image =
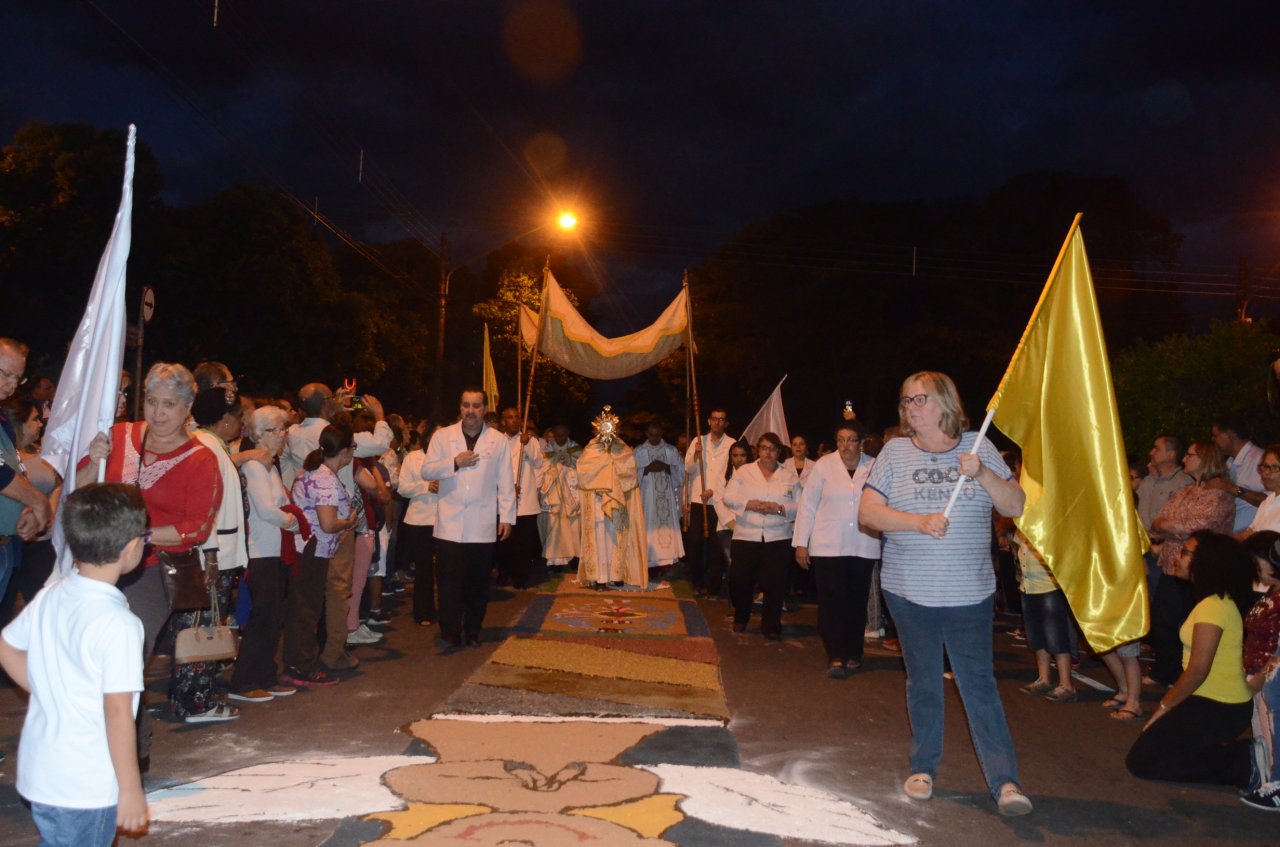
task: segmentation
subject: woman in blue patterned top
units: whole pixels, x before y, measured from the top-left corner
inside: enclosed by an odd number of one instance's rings
[[[928,800],[943,751],[944,693],[943,686],[944,654],[949,657],[983,773],[1001,814],[1018,815],[1031,812],[1032,804],[1019,787],[1015,752],[993,673],[992,619],[995,578],[991,555],[992,508],[1006,517],[1020,516],[1026,496],[995,448],[986,440],[973,452],[976,434],[970,431],[955,384],[945,374],[925,370],[907,378],[898,404],[903,437],[888,441],[878,457],[861,500],[860,519],[865,527],[883,532],[882,590],[897,625],[907,672],[907,703],[913,738],[910,760],[913,772],[903,787],[909,798]],[[942,513],[954,487],[964,477],[961,491],[949,519]]]

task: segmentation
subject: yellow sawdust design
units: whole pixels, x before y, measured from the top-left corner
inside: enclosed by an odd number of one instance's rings
[[[414,838],[441,824],[467,817],[493,812],[492,807],[481,805],[457,804],[409,803],[405,810],[376,813],[368,815],[367,819],[387,821],[393,827],[384,837],[395,839],[407,839]]]
[[[684,815],[678,808],[678,803],[686,797],[678,794],[658,794],[642,799],[614,806],[580,808],[568,811],[566,814],[598,818],[629,829],[646,838],[658,838],[668,829],[684,820]]]
[[[510,639],[496,650],[490,661],[497,664],[519,667],[528,667],[606,678],[681,685],[716,691],[721,690],[719,670],[716,666],[677,659],[611,650],[593,646],[524,639]]]

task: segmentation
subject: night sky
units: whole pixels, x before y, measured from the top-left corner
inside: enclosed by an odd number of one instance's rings
[[[164,2],[9,0],[0,13],[0,135],[7,139],[27,120],[76,121],[123,130],[132,121],[159,159],[169,203],[191,204],[239,178],[290,189],[358,238],[381,241],[412,236],[433,244],[447,231],[461,260],[540,226],[558,205],[578,209],[591,266],[604,292],[677,292],[681,272],[742,227],[776,213],[837,199],[904,200],[983,196],[1017,173],[1046,169],[1122,177],[1185,237],[1181,258],[1190,267],[1232,275],[1240,257],[1265,270],[1280,262],[1280,29],[1274,3],[1166,3],[626,2],[362,0],[168,0]]]

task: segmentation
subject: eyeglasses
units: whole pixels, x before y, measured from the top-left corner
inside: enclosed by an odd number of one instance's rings
[[[0,379],[14,381],[17,386],[24,385],[28,380],[25,375],[12,373],[0,367]]]
[[[275,426],[277,427],[269,427],[262,430],[263,433],[279,433],[284,431],[283,427]]]
[[[1257,467],[1258,473],[1275,473],[1280,472],[1280,464],[1258,463]]]
[[[1195,548],[1190,548],[1184,545],[1180,551],[1178,555],[1181,557],[1189,557],[1193,556],[1195,552]]]
[[[899,407],[906,408],[912,405],[920,407],[926,404],[930,395],[923,393],[914,395],[900,397],[899,402]]]
[[[835,443],[838,445],[855,444],[859,443],[862,439],[855,437],[837,437]]]

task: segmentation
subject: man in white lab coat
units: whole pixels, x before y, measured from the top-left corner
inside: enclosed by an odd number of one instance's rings
[[[508,583],[518,589],[526,588],[529,581],[532,561],[541,554],[537,523],[541,510],[539,491],[543,470],[544,458],[540,440],[523,431],[521,413],[512,406],[502,411],[502,425],[507,435],[517,500],[517,519],[510,538],[498,546],[499,579],[502,584]]]
[[[462,391],[459,423],[436,430],[430,441],[422,467],[422,478],[440,481],[434,535],[438,574],[440,632],[447,650],[479,645],[488,596],[488,574],[493,564],[495,543],[508,537],[516,520],[516,502],[508,437],[485,424],[486,394],[481,388],[467,388]]]

